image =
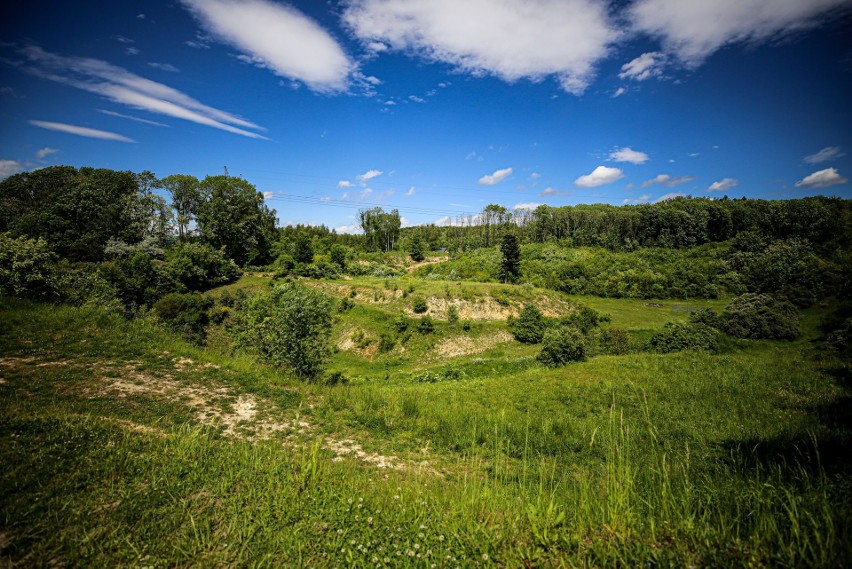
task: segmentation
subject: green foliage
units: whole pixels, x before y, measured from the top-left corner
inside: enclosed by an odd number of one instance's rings
[[[338,312],[343,313],[348,311],[355,307],[356,303],[348,297],[343,297],[340,301],[338,305]]]
[[[29,298],[39,300],[48,300],[57,296],[58,279],[57,272],[57,258],[43,238],[33,239],[23,237],[13,238],[5,233],[0,233],[0,294],[22,298]]]
[[[520,312],[518,318],[509,317],[508,326],[510,331],[516,340],[523,343],[534,344],[541,342],[546,330],[547,325],[542,314],[538,308],[531,304],[527,304]]]
[[[561,318],[561,322],[567,325],[577,328],[584,334],[589,334],[593,329],[597,327],[603,322],[608,322],[611,318],[605,314],[601,314],[595,310],[587,306],[580,306],[579,309]]]
[[[367,249],[372,250],[391,251],[399,235],[401,224],[401,218],[399,212],[395,209],[388,213],[384,212],[382,208],[376,206],[375,208],[359,211],[359,222],[364,233]]]
[[[428,311],[428,307],[427,303],[424,297],[418,297],[413,300],[412,305],[412,309],[414,313],[418,314],[422,314]]]
[[[455,324],[459,319],[459,312],[458,308],[454,305],[450,305],[448,308],[447,315],[448,322],[451,324]]]
[[[252,348],[265,360],[274,365],[289,368],[296,376],[313,381],[321,374],[329,352],[328,343],[331,331],[333,299],[326,294],[293,282],[276,285],[270,292],[254,297],[247,302],[232,331],[238,345]]]
[[[502,262],[501,260],[500,272],[502,280],[507,283],[516,280],[520,274],[521,262],[521,252],[519,242],[516,236],[512,234],[505,234],[501,244]]]
[[[777,299],[769,294],[746,293],[734,299],[725,309],[721,317],[722,321],[722,330],[729,335],[739,338],[762,339],[796,339],[800,333],[798,310],[794,305],[787,301]]]
[[[722,320],[719,314],[713,310],[701,307],[689,313],[689,322],[703,324],[719,330],[722,330]]]
[[[649,350],[658,353],[668,353],[686,350],[699,350],[714,353],[718,351],[719,331],[705,324],[699,323],[670,322],[665,325],[663,330],[653,335],[649,341]]]
[[[347,259],[351,253],[351,249],[343,245],[335,244],[330,249],[330,259],[331,263],[337,266],[340,271],[344,271],[346,269]]]
[[[396,344],[396,339],[390,334],[386,332],[382,332],[379,339],[378,349],[379,353],[386,353],[391,351],[395,348]]]
[[[73,261],[101,261],[104,256],[104,247],[111,238],[130,243],[139,242],[156,223],[157,207],[150,196],[140,192],[137,177],[132,173],[101,169],[55,166],[18,174],[0,182],[0,231],[8,231],[15,236],[42,237],[58,255]]]
[[[246,265],[263,265],[271,261],[271,245],[275,237],[275,212],[267,208],[262,194],[251,184],[242,178],[226,176],[208,176],[201,182],[200,189],[203,200],[198,204],[197,221],[198,228],[204,241],[215,248],[224,250],[226,256],[241,266]]]
[[[407,331],[409,327],[410,322],[408,318],[403,314],[396,317],[393,323],[394,328],[397,332],[401,334]]]
[[[205,328],[210,320],[208,311],[213,305],[213,301],[209,298],[196,292],[187,294],[173,293],[167,294],[154,303],[153,310],[157,317],[169,328],[182,334],[188,340],[199,344],[203,342],[205,335]]]
[[[542,347],[537,357],[538,361],[548,367],[559,367],[569,363],[586,361],[587,355],[587,339],[579,330],[566,326],[557,326],[547,330],[542,339]]]
[[[611,355],[625,355],[631,352],[631,342],[629,334],[626,329],[618,327],[610,327],[601,331],[601,345],[604,353]]]
[[[409,244],[409,253],[412,260],[419,263],[425,259],[424,244],[420,233],[414,233]]]
[[[226,258],[223,253],[205,244],[184,242],[178,243],[168,250],[165,258],[167,269],[172,278],[187,290],[194,291],[202,291],[229,283],[237,279],[240,274],[240,270],[232,260]]]
[[[181,174],[175,174],[161,180],[162,187],[172,196],[172,206],[176,212],[179,235],[181,241],[188,236],[188,227],[195,219],[202,201],[201,189],[199,180],[193,176]]]
[[[131,314],[140,308],[152,306],[155,301],[170,292],[175,291],[178,287],[164,262],[153,258],[146,253],[139,251],[129,258],[122,258],[102,263],[98,267],[98,274],[117,290],[117,296],[124,306],[127,314]]]
[[[314,250],[311,237],[307,232],[299,232],[292,244],[292,258],[298,263],[311,264],[314,259]]]
[[[432,318],[428,315],[422,317],[419,321],[418,326],[418,331],[422,334],[431,334],[434,330],[434,324]]]

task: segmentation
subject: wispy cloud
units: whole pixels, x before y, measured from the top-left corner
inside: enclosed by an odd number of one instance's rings
[[[317,23],[293,7],[265,0],[182,0],[183,5],[194,15],[207,33],[241,51],[251,62],[260,67],[269,69],[279,76],[302,82],[316,92],[339,92],[347,89],[350,76],[357,67],[333,37]]]
[[[672,188],[684,183],[686,183],[695,180],[695,176],[687,176],[673,177],[667,174],[660,174],[654,178],[641,183],[640,188],[646,188],[658,184],[668,188]]]
[[[411,186],[405,193],[404,195],[408,197],[414,196],[416,192],[416,188],[413,186]]]
[[[101,109],[97,109],[97,111],[103,114],[133,121],[154,126],[169,128],[169,125],[158,122],[145,119],[112,111]]]
[[[512,208],[514,210],[527,210],[531,211],[544,204],[536,202],[524,202],[515,204]]]
[[[622,169],[603,166],[599,166],[590,174],[578,177],[573,183],[578,186],[588,188],[598,187],[604,185],[610,184],[624,177]]]
[[[668,193],[661,196],[655,199],[652,203],[659,203],[671,200],[680,197],[685,197],[685,194],[677,192]]]
[[[91,138],[124,142],[135,142],[134,140],[122,135],[112,132],[95,129],[62,123],[34,120],[30,120],[29,123],[40,128]]]
[[[806,156],[803,160],[805,163],[812,164],[816,164],[833,160],[845,156],[840,147],[836,146],[831,147],[827,147],[814,154]]]
[[[726,0],[704,1],[664,0],[636,0],[629,9],[628,17],[635,31],[644,33],[661,39],[666,52],[673,54],[683,63],[693,67],[699,65],[709,56],[726,45],[743,42],[756,43],[772,39],[787,33],[794,33],[817,25],[830,17],[833,11],[849,5],[849,0]]]
[[[251,138],[262,139],[267,137],[245,129],[266,130],[258,125],[229,113],[209,106],[169,86],[147,79],[104,61],[90,58],[68,57],[47,52],[36,46],[28,46],[18,51],[26,60],[16,63],[19,68],[41,78],[65,84],[96,94],[109,100],[129,107],[185,120]]]
[[[648,161],[649,157],[645,152],[636,151],[628,147],[624,147],[610,153],[609,158],[611,161],[620,162],[626,162],[638,165],[638,164],[642,164]]]
[[[36,152],[35,156],[37,160],[41,160],[48,156],[59,152],[59,150],[54,148],[46,147],[41,149]]]
[[[727,191],[738,185],[739,183],[738,179],[729,178],[725,178],[721,180],[713,183],[709,186],[707,191],[711,192],[718,191]]]
[[[340,180],[337,185],[338,188],[350,188],[356,186],[351,181],[347,180]]]
[[[592,0],[466,0],[462,2],[455,0],[349,0],[342,19],[360,40],[368,46],[379,42],[389,48],[428,60],[450,64],[460,71],[476,75],[492,75],[510,83],[524,78],[537,81],[554,76],[565,91],[581,95],[594,77],[596,64],[608,55],[610,47],[621,35],[610,20],[605,3]]]
[[[795,184],[796,187],[817,188],[825,188],[837,185],[847,184],[848,179],[840,175],[835,168],[828,168],[813,173],[807,176]]]
[[[650,195],[646,194],[638,198],[632,199],[629,198],[622,201],[622,205],[635,204],[641,204],[646,202],[650,199]]]
[[[500,169],[496,171],[492,174],[481,177],[478,181],[478,185],[486,185],[488,186],[495,185],[501,182],[511,175],[514,169],[510,168]]]
[[[4,180],[9,177],[23,171],[24,167],[20,162],[12,160],[4,160],[0,159],[0,180]]]
[[[383,174],[383,171],[377,170],[372,168],[363,174],[356,176],[356,178],[362,186],[369,182],[371,180]]]
[[[665,54],[658,52],[646,52],[627,63],[623,65],[619,74],[619,78],[639,81],[643,81],[650,78],[661,76],[666,60]]]
[[[164,71],[174,73],[178,73],[179,69],[173,65],[168,63],[150,62],[147,64],[152,68]]]

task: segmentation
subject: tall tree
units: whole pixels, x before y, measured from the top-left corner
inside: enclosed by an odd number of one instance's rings
[[[176,212],[179,237],[183,241],[188,234],[188,227],[194,220],[201,202],[201,193],[199,180],[193,176],[181,174],[174,174],[161,180],[161,185],[172,196],[172,206]]]
[[[517,237],[512,234],[505,234],[501,244],[502,257],[501,266],[501,277],[506,284],[520,275],[520,266],[521,256],[519,244]]]
[[[203,240],[216,248],[223,248],[226,255],[239,265],[254,264],[264,264],[270,260],[271,245],[275,237],[275,211],[268,209],[264,202],[263,195],[251,184],[242,178],[221,175],[207,177],[201,182],[200,189],[203,197],[198,207],[197,224]]]
[[[382,208],[376,207],[369,209],[359,211],[359,220],[362,230],[364,231],[368,249],[381,249],[385,251],[389,251],[393,249],[401,227],[401,218],[398,210],[394,209],[389,213],[384,212]]]

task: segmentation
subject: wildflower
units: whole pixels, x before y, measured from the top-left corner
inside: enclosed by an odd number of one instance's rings
[[[369,516],[367,520],[368,524],[372,524],[373,520],[373,519],[374,518],[370,517]]]
[[[343,530],[342,529],[338,529],[337,532],[338,535],[342,535],[343,534]]]
[[[487,553],[483,553],[482,557],[483,561],[488,561],[489,557]]]
[[[415,543],[414,546],[415,549],[419,549],[420,548],[420,544],[419,543]]]

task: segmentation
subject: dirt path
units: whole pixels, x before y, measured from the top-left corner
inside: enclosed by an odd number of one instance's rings
[[[413,264],[406,268],[407,272],[411,273],[415,270],[421,267],[442,263],[448,261],[450,257],[432,257],[420,262]]]

